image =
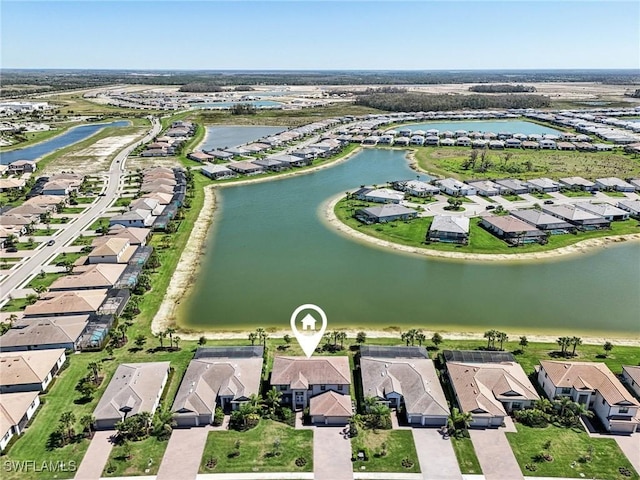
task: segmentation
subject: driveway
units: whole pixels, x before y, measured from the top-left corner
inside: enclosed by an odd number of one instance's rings
[[[488,480],[521,480],[524,478],[508,441],[505,435],[504,429],[488,429],[484,430],[469,430],[470,436],[485,478]]]
[[[350,439],[343,436],[342,431],[345,427],[316,427],[314,430],[313,444],[314,448],[314,480],[349,480],[353,479],[353,466],[351,460],[351,446]]]
[[[607,438],[613,438],[618,444],[620,448],[631,463],[637,472],[640,472],[640,434],[636,433],[632,435],[612,435]]]
[[[158,471],[157,480],[188,480],[195,479],[198,473],[208,434],[212,430],[208,427],[195,427],[187,429],[174,429],[171,436]]]
[[[449,439],[444,439],[437,429],[423,428],[413,428],[412,431],[415,445],[419,460],[422,473],[423,479],[428,480],[462,480],[462,476],[453,447]]]
[[[75,478],[81,480],[87,480],[100,479],[103,471],[106,465],[113,446],[110,440],[116,433],[114,430],[103,430],[95,432],[94,436],[76,472]]]

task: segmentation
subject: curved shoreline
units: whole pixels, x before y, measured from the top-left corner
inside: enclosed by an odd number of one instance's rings
[[[486,254],[443,251],[426,248],[413,247],[377,238],[355,230],[341,221],[335,214],[335,205],[343,198],[342,194],[331,199],[325,206],[323,219],[338,231],[352,238],[380,247],[406,253],[430,257],[454,260],[468,260],[482,262],[499,262],[542,260],[552,258],[562,257],[584,253],[614,243],[629,241],[640,241],[640,233],[610,236],[582,240],[574,244],[547,251],[525,253],[503,254]]]

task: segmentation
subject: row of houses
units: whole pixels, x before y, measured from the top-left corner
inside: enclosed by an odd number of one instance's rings
[[[613,118],[609,115],[605,115],[601,112],[561,111],[559,112],[529,112],[524,116],[552,124],[571,128],[575,130],[580,134],[592,135],[617,145],[626,145],[640,142],[640,128],[636,122],[630,122]]]
[[[180,147],[185,143],[195,134],[196,126],[194,123],[186,121],[174,121],[171,125],[161,136],[154,139],[154,141],[146,145],[140,155],[144,157],[163,157],[177,154]]]

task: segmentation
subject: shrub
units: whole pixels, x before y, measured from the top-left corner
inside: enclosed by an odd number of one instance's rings
[[[538,409],[528,409],[524,410],[517,410],[514,415],[517,421],[525,425],[532,427],[539,428],[543,428],[548,425],[550,420],[549,415]]]
[[[216,457],[211,457],[207,460],[206,464],[206,468],[209,469],[215,469],[216,466],[218,461]]]
[[[217,407],[214,414],[213,425],[218,426],[222,425],[224,418],[224,412],[221,407]]]
[[[296,466],[300,467],[304,467],[307,463],[307,459],[304,457],[297,457],[295,461]]]
[[[407,457],[405,457],[402,461],[401,463],[403,467],[409,469],[413,467],[415,463],[415,462]]]

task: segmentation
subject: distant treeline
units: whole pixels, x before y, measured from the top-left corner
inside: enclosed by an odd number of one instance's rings
[[[534,71],[530,70],[516,71],[155,71],[79,70],[25,70],[3,69],[0,73],[2,84],[10,87],[0,89],[0,95],[18,94],[19,90],[16,86],[27,85],[43,91],[77,89],[116,84],[177,85],[201,84],[222,87],[227,86],[286,85],[394,85],[464,83],[480,84],[487,83],[579,82],[598,82],[610,84],[640,84],[640,76],[636,70],[562,70]]]
[[[551,102],[549,98],[541,95],[523,95],[511,94],[490,96],[484,95],[461,95],[406,93],[402,94],[372,94],[358,96],[355,104],[388,111],[444,111],[464,109],[488,109],[497,108],[501,109],[516,108],[541,108],[549,106]]]
[[[536,87],[519,84],[482,84],[480,85],[476,85],[469,87],[469,91],[480,93],[531,93],[536,92]]]

